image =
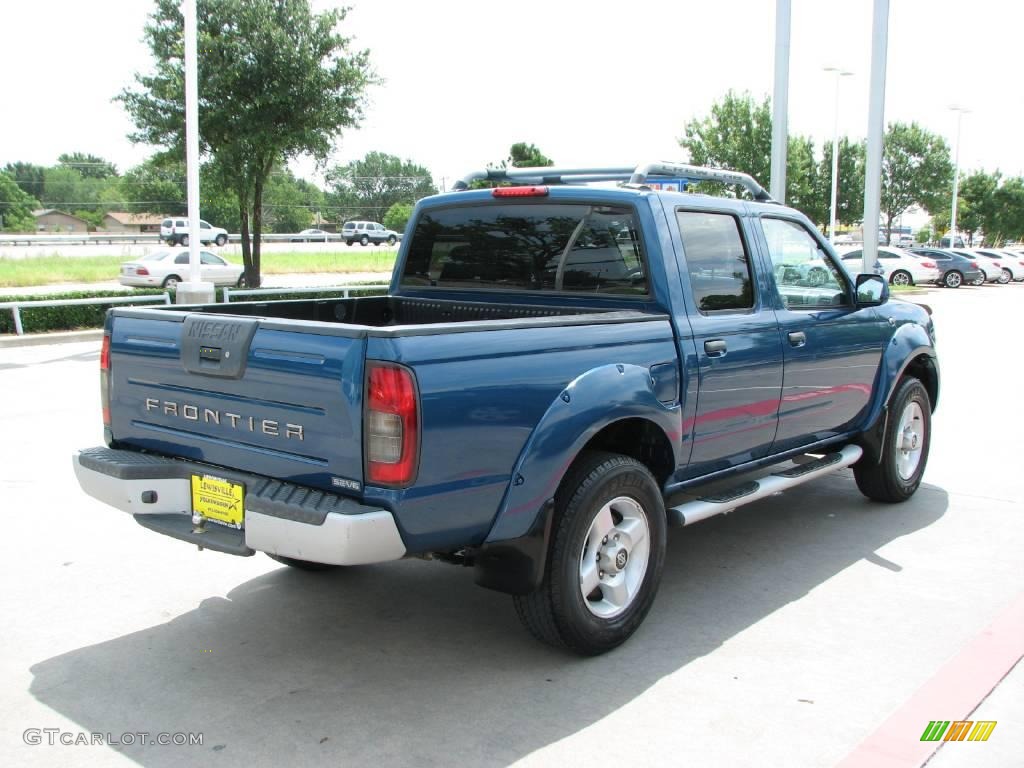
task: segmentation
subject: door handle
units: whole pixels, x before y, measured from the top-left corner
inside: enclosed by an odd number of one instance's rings
[[[790,344],[795,347],[803,347],[806,343],[806,333],[797,331],[799,332],[788,332],[788,339]]]
[[[705,353],[710,357],[720,357],[724,356],[727,350],[727,345],[725,341],[721,339],[717,339],[713,340],[709,340],[704,342]]]

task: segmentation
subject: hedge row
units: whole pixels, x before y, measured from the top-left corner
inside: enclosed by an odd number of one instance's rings
[[[125,304],[97,304],[46,307],[24,307],[20,309],[23,333],[31,333],[98,328],[103,326],[106,310],[112,306],[128,306]],[[0,295],[0,303],[14,301],[22,302],[67,299],[135,296],[161,294],[163,290],[138,290],[132,293],[113,291],[72,292],[67,293],[11,296]],[[339,292],[327,290],[315,293],[301,293],[265,296],[236,296],[231,302],[261,302],[285,300],[336,298]],[[0,313],[0,334],[14,334],[15,330],[12,311],[4,308]],[[380,290],[360,291],[354,290],[349,294],[353,296],[380,294]],[[141,306],[154,306],[151,302]],[[218,289],[217,296],[221,295]]]
[[[23,307],[19,309],[24,333],[37,333],[55,331],[73,330],[102,327],[106,310],[115,304],[97,304],[35,307]],[[135,295],[160,294],[163,290],[140,290],[130,294],[122,291],[107,290],[103,291],[69,292],[65,293],[8,296],[0,295],[0,303],[16,301],[41,301],[88,298],[121,297]],[[0,334],[15,334],[15,329],[12,310],[3,308],[0,312]]]

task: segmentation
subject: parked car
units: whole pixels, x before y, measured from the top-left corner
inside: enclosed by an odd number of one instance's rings
[[[309,228],[301,231],[291,238],[291,242],[327,242],[330,233],[323,230],[314,228]]]
[[[1006,282],[1020,282],[1024,281],[1024,263],[1019,255],[1005,249],[987,248],[978,249],[979,253],[985,255],[998,261],[1004,273],[1008,272],[1009,278]],[[1004,274],[1003,277],[1008,276]]]
[[[341,236],[350,247],[355,241],[365,246],[371,243],[378,244],[386,242],[390,245],[394,245],[399,238],[398,232],[387,229],[380,223],[369,221],[348,221],[343,226]]]
[[[986,271],[987,281],[1002,284],[1006,284],[1012,281],[1013,277],[1012,271],[1001,263],[1008,258],[993,251],[987,252],[981,249],[967,249],[965,252],[978,261],[979,265]]]
[[[189,222],[187,218],[168,218],[161,221],[160,234],[160,239],[171,246],[180,245],[187,246],[189,242]],[[200,241],[204,244],[214,243],[219,246],[225,245],[228,240],[227,230],[213,226],[204,220],[200,220]]]
[[[478,585],[512,594],[518,616],[538,640],[588,656],[609,651],[627,640],[651,609],[664,567],[668,524],[689,525],[849,467],[824,495],[857,488],[870,499],[891,503],[909,500],[922,482],[940,384],[933,318],[925,307],[889,298],[889,285],[879,274],[848,275],[808,217],[774,201],[754,179],[736,172],[668,163],[613,169],[490,169],[469,174],[447,193],[418,202],[386,296],[110,310],[99,357],[104,444],[74,454],[75,471],[83,490],[152,531],[209,551],[242,556],[263,552],[285,565],[310,571],[418,557],[471,567]],[[704,179],[745,186],[753,202],[642,188],[647,177]],[[691,635],[663,623],[653,645],[693,642]],[[615,180],[625,175],[639,183],[604,189],[572,181]],[[526,185],[469,190],[481,177]],[[123,579],[149,565],[124,558]],[[159,582],[157,601],[186,573]],[[297,588],[291,599],[322,601],[323,583],[312,598]],[[373,568],[353,575],[365,586],[379,575]],[[456,630],[433,642],[458,642]],[[812,493],[793,501],[819,504]]]
[[[936,283],[941,276],[941,272],[933,261],[919,259],[909,252],[902,249],[889,246],[878,246],[878,262],[890,284],[904,286],[911,285]],[[864,258],[862,247],[854,250],[843,252],[841,256],[844,263]]]
[[[979,258],[976,253],[970,250],[957,248],[952,251],[969,259],[977,264],[984,274],[984,278],[973,283],[973,285],[981,285],[987,282],[997,283],[1002,274],[1001,266],[996,262],[987,258]]]
[[[910,251],[917,255],[928,258],[936,263],[941,273],[937,284],[950,288],[958,288],[964,284],[977,284],[985,279],[985,274],[976,261],[952,251],[934,248],[915,248]]]
[[[139,259],[123,263],[120,270],[119,282],[123,285],[137,287],[155,287],[174,288],[178,283],[188,279],[189,273],[189,252],[181,251],[157,250]],[[241,285],[244,268],[240,265],[232,264],[221,257],[208,251],[200,251],[200,274],[203,281],[211,282],[216,285],[229,286]]]

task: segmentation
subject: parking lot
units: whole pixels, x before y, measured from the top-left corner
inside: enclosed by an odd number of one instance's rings
[[[994,624],[1001,628],[1024,597],[1024,494],[1021,490],[1021,308],[1024,284],[930,291],[910,298],[934,308],[943,380],[929,466],[920,492],[903,506],[881,506],[862,498],[849,470],[686,529],[672,530],[662,589],[646,622],[626,645],[605,657],[582,660],[537,644],[521,629],[508,596],[475,587],[468,569],[416,560],[316,574],[292,571],[262,556],[234,559],[152,534],[79,490],[70,468],[72,451],[101,443],[97,342],[0,350],[1,486],[5,524],[0,588],[7,613],[0,662],[0,765],[306,765],[583,765],[764,766],[905,765],[862,757],[881,729],[891,748],[914,748],[929,720],[956,720],[970,713],[942,709],[961,683],[942,672]],[[1019,765],[1024,747],[1024,671],[1018,665],[978,712],[999,724],[987,743],[947,743],[931,763],[942,768]],[[202,733],[202,745],[26,745],[26,728],[110,734]],[[919,690],[934,691],[936,711],[906,708]],[[972,684],[989,689],[999,683],[981,663]],[[898,744],[901,711],[914,725]],[[1024,654],[1024,633],[1010,640]]]

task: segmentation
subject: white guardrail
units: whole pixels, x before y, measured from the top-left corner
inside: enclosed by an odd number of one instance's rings
[[[20,312],[24,308],[77,305],[114,304],[161,303],[166,305],[172,303],[170,294],[165,292],[161,294],[130,296],[119,296],[75,299],[18,301],[0,302],[0,310],[12,310],[16,336],[24,335]],[[353,285],[294,288],[239,289],[223,288],[222,303],[230,303],[232,297],[245,296],[326,293],[340,292],[343,298],[350,298],[352,292],[363,292],[386,293],[391,286],[383,284]]]
[[[161,243],[160,235],[155,233],[105,232],[92,232],[90,233],[47,234],[0,234],[0,245],[23,245],[88,244],[140,243]],[[313,236],[304,236],[294,233],[262,233],[261,242],[344,242],[342,235],[337,233]],[[228,234],[228,243],[241,243],[241,234]],[[398,239],[403,239],[400,233]]]
[[[7,309],[12,310],[16,335],[23,335],[23,330],[20,312],[22,308],[27,308],[78,305],[105,304],[158,303],[171,304],[171,298],[169,293],[138,296],[85,298],[79,299],[18,301],[13,301],[0,303],[0,310]]]

